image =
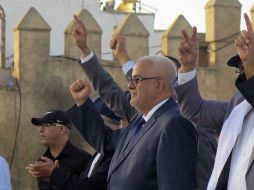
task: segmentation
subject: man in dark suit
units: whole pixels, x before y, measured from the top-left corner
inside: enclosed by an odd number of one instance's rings
[[[218,138],[217,132],[215,129],[207,128],[205,128],[201,126],[196,126],[199,141],[198,142],[198,151],[197,174],[197,190],[203,190],[207,188],[207,185],[211,175],[214,163],[215,156],[217,147],[217,136]],[[135,65],[133,61],[131,61],[126,50],[126,45],[125,41],[126,41],[125,37],[123,35],[114,33],[110,42],[110,47],[113,51],[114,55],[118,58],[120,63],[122,66],[123,71],[127,77],[132,74],[131,73],[132,69]],[[171,56],[164,56],[166,57],[172,61],[173,61],[177,69],[181,66],[181,65],[177,59]]]
[[[85,139],[94,139],[105,142],[105,146],[112,145],[115,149],[108,173],[108,189],[114,190],[145,189],[153,190],[154,189],[166,190],[171,189],[177,190],[179,189],[183,190],[194,189],[196,185],[196,174],[195,170],[197,158],[197,145],[196,132],[194,126],[180,115],[177,104],[173,98],[173,90],[170,84],[176,78],[176,71],[173,63],[166,58],[161,56],[147,56],[140,58],[132,72],[128,85],[130,93],[124,91],[114,82],[109,74],[102,68],[97,59],[89,49],[86,43],[87,32],[83,22],[77,19],[78,25],[73,31],[77,44],[81,51],[81,57],[82,67],[86,72],[93,84],[95,89],[99,91],[100,97],[119,115],[131,122],[127,128],[115,131],[107,132],[102,128],[91,128]],[[89,94],[89,84],[82,80],[78,80],[73,84],[72,95],[78,106],[76,111],[85,110],[86,100]],[[129,108],[130,103],[134,108]]]
[[[181,109],[182,114],[187,118],[199,125],[204,127],[217,129],[220,133],[218,148],[216,156],[214,168],[208,186],[207,190],[246,189],[250,190],[254,188],[253,178],[254,174],[254,169],[253,165],[254,155],[253,148],[254,144],[253,140],[254,136],[253,122],[254,122],[253,104],[254,96],[253,90],[254,80],[254,36],[251,23],[246,13],[244,16],[247,27],[247,31],[243,31],[239,36],[235,42],[236,47],[239,55],[235,56],[229,60],[228,65],[237,67],[239,70],[239,75],[236,81],[236,87],[239,89],[229,102],[207,101],[202,99],[198,90],[198,86],[196,77],[197,45],[196,29],[194,26],[191,38],[184,29],[182,32],[183,38],[178,50],[180,58],[181,66],[179,70],[178,81],[175,85],[175,89]],[[186,76],[180,76],[182,72]]]

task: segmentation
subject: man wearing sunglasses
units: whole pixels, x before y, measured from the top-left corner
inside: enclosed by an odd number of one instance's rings
[[[72,145],[69,139],[70,131],[72,125],[65,112],[58,110],[50,110],[44,114],[42,118],[32,118],[31,121],[33,125],[38,126],[38,131],[40,140],[43,145],[47,147],[46,151],[40,159],[36,162],[30,165],[26,168],[31,175],[37,178],[39,190],[49,190],[58,189],[51,185],[49,177],[55,167],[59,167],[59,169],[64,170],[69,173],[80,175],[86,168],[88,164],[91,157],[88,153]],[[47,168],[49,162],[55,162],[51,168]],[[42,168],[46,167],[45,172]]]

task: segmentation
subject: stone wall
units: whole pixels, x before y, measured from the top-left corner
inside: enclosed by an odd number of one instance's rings
[[[37,10],[31,8],[20,21],[16,26],[14,30],[14,61],[13,72],[7,71],[14,82],[13,86],[0,88],[0,108],[2,112],[0,115],[0,141],[2,145],[0,148],[0,155],[3,155],[7,159],[11,166],[11,172],[13,189],[24,190],[33,190],[37,188],[35,181],[24,169],[28,164],[36,160],[42,153],[45,149],[40,145],[36,129],[30,122],[31,117],[40,116],[49,109],[68,109],[73,103],[69,90],[69,86],[74,80],[86,77],[77,62],[70,59],[79,59],[79,52],[74,43],[72,36],[68,35],[73,27],[74,21],[72,20],[65,30],[65,38],[64,55],[61,57],[54,57],[49,55],[50,34],[51,28]],[[214,99],[225,100],[229,98],[235,90],[234,85],[234,81],[235,75],[234,71],[226,66],[227,59],[236,53],[233,41],[240,30],[241,6],[238,0],[209,0],[205,8],[206,12],[207,34],[198,34],[199,43],[198,76],[201,92],[204,97]],[[134,62],[138,57],[149,54],[149,33],[144,25],[135,14],[130,14],[123,20],[115,30],[125,35],[127,39],[127,49]],[[184,28],[191,32],[191,26],[182,14],[176,18],[176,19],[161,36],[161,52],[165,55],[169,55],[177,57],[176,47],[181,39],[180,30]],[[87,23],[88,41],[90,47],[97,55],[101,59],[101,37],[103,30],[88,10],[84,9],[77,14]],[[127,89],[127,84],[122,73],[121,67],[117,60],[109,61],[102,60],[103,66],[113,77],[123,89]],[[93,153],[93,149],[89,146],[76,130],[72,130],[71,139],[73,143]]]

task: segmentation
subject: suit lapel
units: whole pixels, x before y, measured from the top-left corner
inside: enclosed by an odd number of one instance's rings
[[[125,146],[120,149],[123,151],[120,151],[121,153],[118,152],[117,155],[118,158],[115,158],[114,163],[112,163],[112,169],[110,166],[110,169],[108,173],[108,178],[114,170],[125,160],[132,150],[136,145],[142,138],[148,130],[152,127],[156,120],[153,116],[153,120],[151,117],[149,120],[142,128],[140,132],[136,135],[139,135],[135,138],[135,142],[131,143],[130,144],[132,133],[133,135],[133,127],[135,126],[131,126],[132,128],[132,130],[130,130],[128,135],[126,139],[127,142],[123,145]]]
[[[134,138],[132,143],[129,143],[124,151],[125,152],[127,152],[124,154],[129,154],[129,153],[141,139],[145,134],[153,125],[155,123],[156,119],[155,117],[151,117],[148,122],[144,124],[144,126],[140,129],[139,133],[138,133],[136,138]]]
[[[128,132],[127,137],[126,137],[123,145],[120,152],[124,152],[130,142],[131,138],[133,134],[134,128],[137,122],[137,121],[141,116],[142,118],[142,114],[138,114],[136,118],[131,122],[129,127],[130,127],[129,131]]]
[[[131,128],[128,132],[128,134],[126,138],[125,139],[121,139],[125,141],[123,146],[118,148],[120,149],[119,152],[115,153],[117,155],[113,155],[119,157],[114,159],[114,163],[111,162],[111,166],[108,173],[108,179],[109,179],[111,174],[127,157],[133,149],[142,138],[151,128],[154,125],[158,118],[166,108],[176,105],[176,103],[174,100],[170,99],[165,103],[156,111],[142,128],[140,132],[137,134],[138,136],[133,143],[132,142],[130,146],[127,145],[130,143],[131,137],[133,133],[133,129],[137,119],[142,114],[137,114],[140,115],[136,117],[135,122],[131,122]]]
[[[126,129],[122,129],[125,130],[118,144],[115,152],[112,158],[109,169],[108,174],[108,180],[111,173],[112,173],[113,169],[115,169],[118,164],[118,161],[123,152],[127,146],[129,144],[130,140],[133,130],[134,125],[139,117],[141,116],[141,114],[137,114]]]

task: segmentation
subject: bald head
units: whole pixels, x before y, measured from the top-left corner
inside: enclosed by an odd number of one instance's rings
[[[151,55],[153,56],[145,56],[140,58],[137,62],[137,64],[145,64],[144,66],[149,71],[152,76],[156,76],[165,79],[165,81],[168,87],[171,87],[173,82],[175,79],[177,75],[177,71],[174,62],[167,58],[167,57],[155,55]]]
[[[172,83],[176,76],[176,69],[173,62],[167,58],[162,56],[144,56],[137,61],[137,63],[133,69],[132,74],[132,79],[128,84],[131,94],[131,102],[130,100],[131,105],[141,112],[146,114],[156,105],[163,100],[175,96],[172,87]]]

